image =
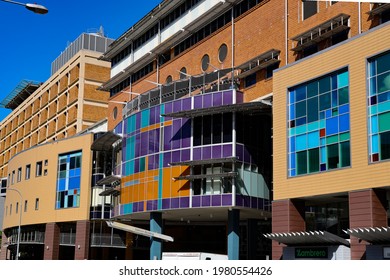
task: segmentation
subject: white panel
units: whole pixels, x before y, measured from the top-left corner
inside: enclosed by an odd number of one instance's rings
[[[142,57],[146,54],[152,51],[158,44],[158,35],[155,35],[153,39],[149,40],[148,42],[137,49],[134,53],[134,61],[136,61]]]
[[[111,68],[111,78],[113,77],[129,66],[131,63],[131,55],[127,55],[129,56],[122,60],[122,61]]]

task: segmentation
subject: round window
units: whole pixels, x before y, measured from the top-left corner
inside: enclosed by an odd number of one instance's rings
[[[186,75],[187,71],[185,67],[182,67],[180,70],[180,79],[185,79],[186,77]]]
[[[227,55],[228,49],[226,44],[222,44],[219,49],[218,54],[219,61],[222,62],[226,59]]]
[[[201,62],[201,66],[203,72],[204,70],[204,72],[208,69],[210,61],[209,57],[207,54],[203,56]]]
[[[116,120],[118,114],[118,110],[117,107],[114,107],[113,112],[112,110],[113,119]]]

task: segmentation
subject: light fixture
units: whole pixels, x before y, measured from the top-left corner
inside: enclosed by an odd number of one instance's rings
[[[35,13],[40,14],[44,14],[48,13],[48,9],[42,5],[41,5],[34,3],[35,4],[27,3],[22,3],[14,1],[8,0],[0,0],[1,1],[13,4],[24,6],[29,10]]]

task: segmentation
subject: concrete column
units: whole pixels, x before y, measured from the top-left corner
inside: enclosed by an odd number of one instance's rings
[[[161,260],[162,254],[162,241],[161,239],[151,238],[150,251],[150,260]],[[152,212],[150,215],[150,231],[158,233],[162,233],[162,213],[158,212]]]
[[[2,237],[0,247],[1,245],[0,250],[0,260],[5,260],[7,259],[7,255],[8,247],[5,245],[3,244],[6,244],[7,240],[7,238],[3,231],[2,233]]]
[[[374,189],[368,189],[370,190],[354,191],[349,193],[349,209],[350,227],[351,229],[369,227],[388,227],[386,208],[386,193],[384,190]],[[355,237],[351,236],[351,259],[355,260],[364,259],[366,258],[366,250],[367,242],[366,242]]]
[[[272,202],[272,232],[275,233],[289,232],[302,231],[306,231],[305,216],[305,204],[303,200],[298,200],[286,199]],[[278,260],[283,258],[283,248],[286,246],[275,241],[272,241],[272,259]]]
[[[75,260],[81,260],[88,259],[89,255],[90,233],[90,221],[86,220],[84,221],[77,221],[76,230],[75,251]]]
[[[231,260],[239,260],[239,229],[240,215],[240,211],[237,209],[233,209],[228,211],[228,259]]]
[[[44,260],[57,260],[59,259],[60,235],[60,229],[57,223],[49,223],[47,224],[46,225],[45,234],[44,255]]]

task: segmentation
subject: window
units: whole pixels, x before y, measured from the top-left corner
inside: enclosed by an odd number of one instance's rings
[[[369,60],[368,87],[368,104],[369,141],[369,149],[370,161],[373,162],[390,159],[390,78],[390,53],[385,53]]]
[[[25,199],[24,206],[24,212],[27,212],[28,205],[28,201],[26,200]]]
[[[15,170],[13,170],[12,173],[12,177],[11,181],[12,179],[11,184],[13,185],[14,184],[15,174]]]
[[[244,78],[244,87],[246,88],[251,86],[255,84],[256,84],[256,73],[252,73],[254,74],[249,75]]]
[[[118,113],[118,108],[116,107],[115,106],[112,112],[113,119],[116,120]]]
[[[169,84],[171,83],[173,79],[171,75],[170,75],[166,78],[166,82],[164,83]]]
[[[21,181],[22,173],[22,169],[20,166],[18,169],[17,180],[17,182],[20,182]]]
[[[44,165],[47,166],[48,166],[48,162],[47,158],[44,162]],[[64,114],[66,115],[66,111]]]
[[[182,67],[180,70],[180,79],[185,79],[186,77],[187,71],[185,67]]]
[[[198,117],[194,118],[194,122],[193,143],[194,146],[207,145],[213,144],[228,143],[232,141],[232,114],[228,113],[224,113],[224,114],[209,116]]]
[[[202,58],[201,63],[201,68],[203,72],[204,72],[208,69],[210,60],[209,55],[205,54]]]
[[[226,44],[222,44],[219,49],[218,54],[218,58],[221,63],[226,59],[227,55],[228,49]]]
[[[318,1],[308,1],[302,0],[302,10],[303,20],[304,20],[312,16],[317,13],[318,5]]]
[[[279,65],[279,63],[274,63],[276,64],[273,64],[267,67],[266,70],[266,79],[272,78],[273,76],[273,71],[277,69],[278,69]]]
[[[26,164],[25,179],[25,180],[29,180],[30,178],[31,169],[31,165],[29,163],[27,166]]]
[[[288,173],[290,177],[306,174],[328,171],[328,170],[350,166],[350,129],[349,106],[349,75],[347,70],[339,71],[289,89],[288,104],[288,132],[289,168]]]
[[[39,198],[36,198],[35,203],[35,210],[39,210]]]
[[[19,202],[17,202],[16,205],[15,213],[18,214],[19,208]]]
[[[38,162],[36,164],[36,177],[42,176],[42,161]]]

